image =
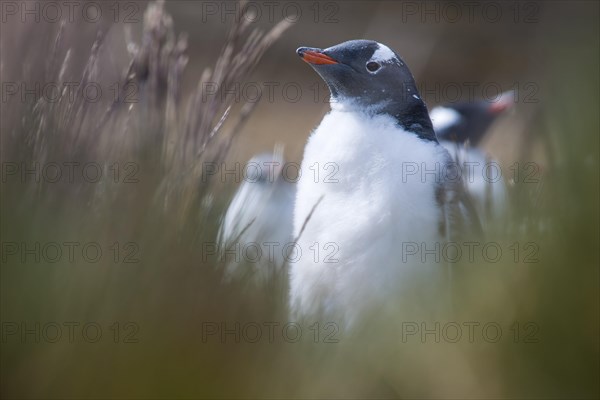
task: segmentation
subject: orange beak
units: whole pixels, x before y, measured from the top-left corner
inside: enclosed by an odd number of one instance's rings
[[[310,64],[322,65],[327,64],[339,64],[336,60],[322,53],[315,51],[304,51],[301,56],[304,61]]]
[[[498,100],[490,104],[489,108],[489,112],[493,114],[499,114],[512,107],[515,100],[514,92],[511,90],[501,94]]]

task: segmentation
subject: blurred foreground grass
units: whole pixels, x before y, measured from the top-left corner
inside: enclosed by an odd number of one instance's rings
[[[269,294],[249,292],[233,284],[223,286],[217,259],[206,255],[204,244],[214,242],[220,216],[235,188],[202,181],[201,161],[220,161],[253,109],[217,101],[209,104],[182,97],[181,76],[185,66],[186,37],[175,37],[169,17],[158,7],[147,13],[140,46],[130,56],[113,31],[90,44],[89,37],[68,29],[21,28],[22,52],[2,60],[2,82],[68,82],[135,83],[140,101],[133,105],[104,98],[98,103],[61,101],[57,103],[2,101],[2,168],[16,163],[19,167],[63,162],[98,163],[107,179],[88,184],[77,174],[75,183],[51,183],[11,177],[2,180],[2,224],[1,315],[3,326],[1,361],[2,398],[138,398],[263,397],[544,398],[596,398],[599,394],[598,292],[599,118],[598,51],[588,53],[598,42],[598,23],[590,29],[597,34],[582,44],[575,33],[549,32],[545,40],[554,43],[545,72],[542,105],[528,129],[541,138],[550,161],[539,185],[516,183],[512,188],[513,215],[507,225],[485,241],[537,244],[539,263],[512,262],[508,256],[499,263],[455,266],[454,311],[444,322],[498,323],[504,331],[499,342],[461,340],[457,343],[411,340],[403,343],[400,333],[391,329],[402,322],[435,323],[426,312],[427,304],[398,304],[398,322],[370,327],[360,337],[337,333],[338,343],[313,343],[313,331],[305,331],[298,344],[283,340],[279,333],[270,344],[265,332],[258,343],[236,342],[230,334],[223,344],[217,335],[202,339],[206,323],[245,324],[271,322],[286,325],[285,301]],[[225,81],[243,80],[267,46],[285,29],[280,25],[262,43],[248,27],[234,26],[214,70]],[[35,243],[96,242],[104,252],[98,263],[83,262],[76,250],[76,263],[63,256],[56,264],[7,254],[7,242],[34,247]],[[27,327],[68,322],[96,322],[102,327],[102,338],[91,344],[77,336],[71,344],[64,335],[57,343],[34,342],[34,335],[7,335],[8,323],[27,323]],[[515,339],[514,322],[535,324],[534,342],[526,341],[528,330]],[[229,131],[213,133],[230,104]],[[251,57],[243,43],[255,46]],[[119,322],[119,337],[115,337],[114,323]],[[138,262],[124,263],[126,255]],[[445,301],[441,295],[428,302]]]

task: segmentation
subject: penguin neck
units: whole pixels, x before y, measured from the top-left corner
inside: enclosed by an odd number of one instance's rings
[[[423,140],[438,142],[427,108],[423,101],[415,98],[408,102],[391,102],[381,109],[380,113],[389,114],[397,121],[397,124],[405,130],[413,133]]]
[[[397,125],[407,132],[413,133],[421,139],[428,141],[438,142],[427,108],[423,101],[420,99],[413,98],[409,100],[395,101],[389,101],[380,106],[364,107],[359,103],[346,98],[332,97],[330,105],[332,109],[337,111],[358,112],[364,113],[368,115],[388,115],[395,119]]]

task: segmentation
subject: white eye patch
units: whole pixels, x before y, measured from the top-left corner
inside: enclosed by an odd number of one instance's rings
[[[369,62],[385,63],[397,63],[401,64],[393,51],[388,47],[378,42],[378,47],[372,56]]]
[[[439,106],[431,110],[430,115],[435,131],[447,128],[457,123],[461,120],[461,116],[458,112],[451,108]]]

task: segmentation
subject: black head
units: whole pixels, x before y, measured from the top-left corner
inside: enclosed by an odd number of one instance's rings
[[[327,84],[331,92],[332,102],[341,103],[346,106],[355,107],[369,113],[388,114],[394,117],[405,130],[413,132],[424,139],[437,141],[426,107],[419,94],[413,77],[409,69],[400,57],[385,45],[369,40],[352,40],[324,49],[302,47],[297,50],[298,55],[313,67]]]
[[[463,102],[436,107],[431,111],[431,116],[437,136],[441,139],[458,143],[464,143],[468,140],[471,145],[475,146],[479,144],[496,118],[506,111],[510,109],[514,101],[514,92],[509,91],[504,93],[492,100],[481,100],[473,102]]]

